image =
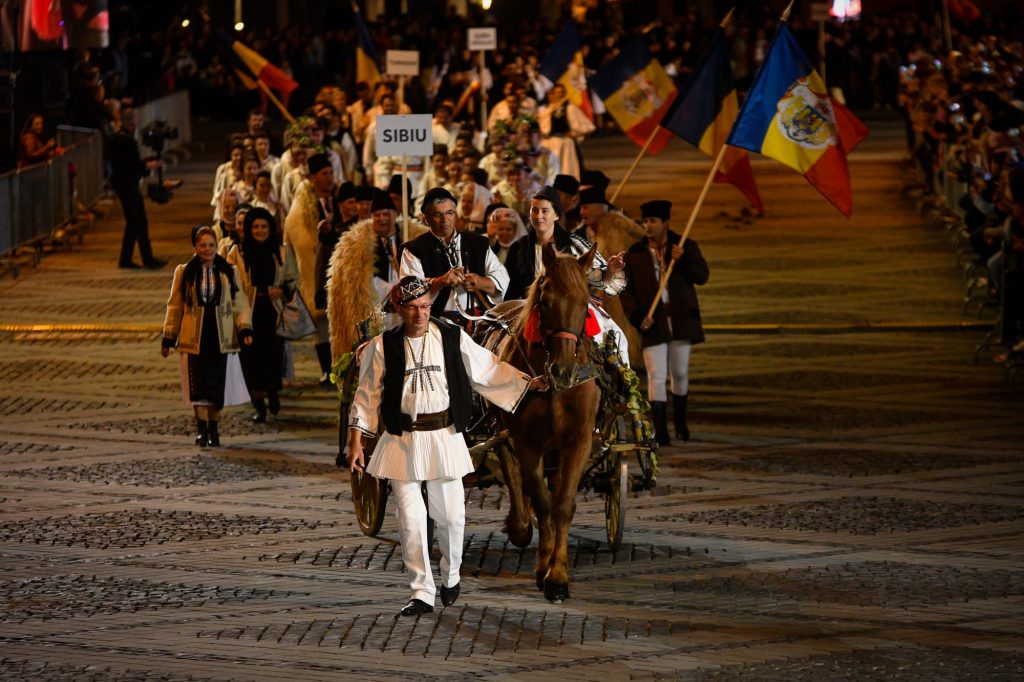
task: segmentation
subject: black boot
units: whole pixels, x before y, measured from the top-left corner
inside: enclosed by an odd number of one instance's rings
[[[218,429],[218,421],[210,421],[208,424],[208,445],[212,447],[219,447],[220,445]]]
[[[655,437],[659,445],[669,445],[671,442],[667,428],[667,405],[665,401],[651,401],[651,418],[654,427]]]
[[[268,394],[268,407],[270,414],[276,416],[280,409],[280,403],[278,393],[275,391],[270,391]]]
[[[331,348],[330,343],[325,343],[321,344],[317,344],[315,348],[322,374],[320,381],[321,384],[327,387],[332,387],[329,378],[331,367]]]
[[[195,438],[195,444],[200,447],[206,447],[209,445],[208,438],[208,422],[197,418],[196,421],[198,435]]]
[[[673,400],[674,422],[676,433],[676,438],[685,442],[690,441],[690,434],[687,423],[688,395],[673,395]]]
[[[252,416],[251,419],[254,423],[262,423],[266,422],[267,414],[267,407],[263,397],[252,399],[252,404],[256,411]]]

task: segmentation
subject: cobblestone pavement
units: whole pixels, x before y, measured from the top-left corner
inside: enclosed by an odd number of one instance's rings
[[[504,679],[659,680],[1018,680],[1024,678],[1024,576],[1021,395],[991,363],[970,364],[983,330],[959,330],[960,279],[943,234],[924,225],[911,200],[900,193],[899,124],[882,121],[854,159],[855,217],[844,221],[795,174],[764,162],[755,167],[770,214],[754,221],[739,215],[736,191],[716,185],[695,231],[713,271],[701,294],[710,340],[693,353],[691,397],[693,441],[664,449],[657,488],[628,497],[624,545],[613,554],[604,542],[603,498],[581,493],[571,544],[572,599],[552,606],[533,588],[534,547],[514,548],[501,531],[507,500],[500,487],[469,491],[463,596],[457,604],[411,621],[396,615],[407,594],[392,514],[377,539],[363,536],[354,522],[347,475],[333,468],[336,440],[333,398],[314,383],[315,359],[306,343],[297,347],[298,382],[285,390],[280,419],[254,428],[239,408],[225,416],[222,448],[200,452],[190,445],[188,409],[181,405],[176,362],[159,357],[157,339],[170,274],[115,269],[121,215],[116,205],[79,247],[46,256],[39,269],[0,283],[0,680]],[[676,143],[663,156],[645,161],[619,203],[632,211],[651,195],[672,197],[681,224],[708,164]],[[158,254],[181,260],[187,252],[187,228],[204,217],[212,165],[195,162],[177,168],[187,182],[168,206],[148,205]],[[587,160],[619,178],[634,152],[627,142],[605,138],[587,145]]]

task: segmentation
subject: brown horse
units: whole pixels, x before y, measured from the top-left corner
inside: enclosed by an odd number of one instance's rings
[[[568,597],[568,534],[575,510],[575,496],[590,453],[601,393],[592,373],[585,370],[592,365],[584,333],[590,297],[587,280],[597,245],[579,258],[558,254],[550,244],[541,250],[545,272],[532,286],[513,331],[517,343],[507,343],[505,358],[533,375],[543,370],[549,377],[551,391],[531,394],[514,414],[501,413],[512,439],[514,455],[506,450],[501,459],[510,498],[510,508],[506,527],[511,543],[523,547],[532,540],[531,511],[536,515],[539,533],[536,572],[537,585],[551,602],[560,602]],[[534,310],[533,332],[524,334]]]

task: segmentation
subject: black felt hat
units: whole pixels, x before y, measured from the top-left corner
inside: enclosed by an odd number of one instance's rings
[[[434,187],[425,194],[421,204],[421,210],[424,214],[427,212],[427,208],[434,202],[442,200],[449,200],[457,204],[458,202],[455,196],[454,196],[447,190],[442,187]]]
[[[580,176],[580,186],[584,187],[588,186],[598,188],[603,192],[607,188],[610,183],[610,179],[602,172],[598,170],[583,170]]]
[[[328,157],[325,153],[317,153],[309,157],[307,163],[310,175],[314,175],[323,169],[332,166]]]
[[[373,197],[371,205],[371,212],[374,212],[385,209],[395,211],[396,207],[394,201],[389,193],[379,189],[374,188]]]
[[[652,200],[641,204],[641,218],[649,218],[647,217],[658,218],[665,221],[670,220],[672,202],[665,200]]]
[[[580,183],[573,175],[560,174],[556,176],[552,186],[557,190],[563,193],[571,196],[579,193]]]
[[[375,187],[368,185],[363,185],[356,187],[355,196],[357,201],[372,201],[374,196]]]
[[[610,205],[605,196],[603,188],[593,187],[588,187],[588,188],[581,190],[579,194],[579,203],[581,206],[587,204],[601,204]]]
[[[342,202],[353,198],[357,198],[358,192],[355,184],[349,181],[344,181],[339,187],[337,193],[337,201]]]

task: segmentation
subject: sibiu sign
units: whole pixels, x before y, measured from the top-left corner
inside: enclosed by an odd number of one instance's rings
[[[428,114],[416,114],[412,115],[379,115],[376,119],[375,151],[378,156],[431,156],[433,149],[432,126],[432,116]]]

